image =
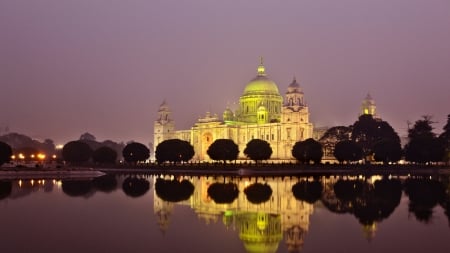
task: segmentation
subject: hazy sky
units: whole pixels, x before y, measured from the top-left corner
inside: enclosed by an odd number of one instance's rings
[[[436,132],[440,132],[450,110],[450,1],[446,0],[241,0],[230,1],[200,0],[123,1],[115,0],[1,0],[0,8],[0,127],[41,139],[50,138],[61,144],[79,137],[83,132],[90,132],[100,140],[128,141],[135,140],[148,144],[153,139],[153,125],[159,105],[165,98],[172,110],[177,129],[188,129],[206,110],[221,115],[228,103],[237,102],[247,82],[255,76],[259,56],[264,56],[267,74],[278,84],[282,96],[295,74],[303,88],[310,110],[312,122],[317,126],[350,125],[357,119],[361,102],[369,91],[376,102],[378,114],[402,134],[406,132],[406,120],[414,121],[426,114],[434,116]]]

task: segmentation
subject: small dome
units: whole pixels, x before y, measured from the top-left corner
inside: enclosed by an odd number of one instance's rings
[[[364,104],[375,104],[375,103],[371,95],[368,93],[366,97],[363,101]]]
[[[159,111],[169,111],[169,107],[165,99],[164,99],[159,108]]]
[[[225,121],[229,121],[233,120],[234,116],[234,114],[230,108],[228,106],[223,113],[223,120]]]
[[[296,78],[294,77],[292,82],[290,83],[292,84],[289,84],[287,93],[295,93],[293,92],[297,93],[302,92],[301,88],[297,81],[296,82]]]

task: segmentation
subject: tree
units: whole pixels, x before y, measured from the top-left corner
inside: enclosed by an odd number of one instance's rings
[[[291,189],[295,198],[302,201],[306,201],[308,203],[313,204],[322,197],[323,187],[320,181],[300,181],[293,185]]]
[[[207,153],[212,160],[222,160],[225,164],[226,162],[227,161],[232,161],[237,159],[239,153],[239,149],[238,146],[233,140],[229,139],[217,139],[210,145],[207,151]]]
[[[400,139],[398,135],[392,127],[387,122],[378,119],[374,119],[372,115],[361,115],[355,123],[354,122],[352,133],[352,140],[356,142],[362,148],[364,157],[365,160],[370,159],[374,152],[374,145],[378,142],[382,140],[388,140],[400,144]]]
[[[104,146],[99,148],[94,151],[92,156],[93,160],[95,163],[104,164],[113,164],[116,162],[117,156],[117,152],[113,149],[109,147]]]
[[[318,142],[311,138],[309,138],[304,141],[300,141],[296,142],[292,149],[292,156],[296,158],[299,162],[308,164],[312,160],[315,164],[319,164],[322,158],[323,154],[322,145]]]
[[[158,197],[165,201],[174,202],[178,202],[186,200],[190,198],[193,193],[195,188],[192,183],[185,179],[181,181],[175,179],[171,180],[167,180],[162,178],[157,178],[155,185],[155,191]]]
[[[263,140],[259,139],[252,139],[252,140],[248,142],[245,149],[244,150],[244,154],[248,157],[253,160],[257,163],[261,160],[266,160],[270,158],[272,154],[272,148],[271,148],[269,143]]]
[[[450,113],[448,116],[446,125],[443,128],[444,131],[443,132],[439,137],[439,138],[444,146],[445,150],[445,152],[444,161],[448,163],[450,160]]]
[[[62,156],[65,161],[76,164],[86,162],[91,158],[93,152],[89,145],[80,141],[71,141],[64,145],[64,146],[62,150]]]
[[[271,187],[267,183],[263,184],[259,183],[255,183],[248,186],[244,189],[244,192],[247,197],[248,201],[254,204],[260,204],[269,201],[273,191],[272,191]]]
[[[74,197],[88,197],[92,196],[93,192],[92,181],[88,180],[62,180],[61,185],[63,192],[69,196]]]
[[[143,162],[149,158],[150,156],[150,151],[144,144],[136,142],[132,142],[128,144],[127,144],[122,151],[123,156],[125,161],[129,163],[132,163]]]
[[[400,143],[395,141],[389,140],[384,139],[376,143],[373,150],[374,152],[374,158],[376,161],[380,161],[384,163],[384,164],[388,164],[391,162],[396,162],[400,160],[402,155],[402,149]]]
[[[341,163],[345,161],[348,162],[352,162],[361,160],[363,157],[363,151],[361,147],[353,141],[352,140],[348,140],[346,141],[342,141],[337,143],[334,151],[334,155],[339,162]]]
[[[324,156],[332,156],[334,152],[335,146],[338,142],[351,139],[352,127],[353,126],[336,126],[328,129],[324,134],[319,140],[323,148],[324,154]]]
[[[4,164],[5,163],[9,162],[11,159],[12,154],[12,150],[10,146],[7,144],[3,142],[0,142],[0,166]]]
[[[238,197],[239,193],[238,186],[235,184],[230,182],[228,183],[219,183],[215,182],[209,186],[207,192],[209,197],[213,199],[215,203],[220,204],[229,204],[233,203],[236,198]]]
[[[156,147],[155,156],[158,163],[162,163],[167,161],[175,163],[180,162],[186,162],[190,160],[195,154],[193,146],[189,142],[178,139],[169,139],[171,140],[166,140],[162,142]]]
[[[431,118],[430,116],[423,116],[422,120],[417,120],[412,128],[408,130],[409,141],[405,148],[405,159],[409,161],[423,164],[430,162],[438,162],[443,160],[445,152],[445,148],[444,144],[441,139],[436,137],[432,130],[433,130]]]
[[[127,177],[124,181],[122,185],[122,189],[124,193],[128,196],[133,197],[139,197],[147,193],[150,188],[150,184],[149,181],[143,178],[129,177]]]

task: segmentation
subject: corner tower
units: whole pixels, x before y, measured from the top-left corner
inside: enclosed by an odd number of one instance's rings
[[[263,57],[260,58],[260,63],[257,69],[257,76],[247,84],[242,95],[239,100],[239,107],[237,115],[237,121],[248,123],[258,123],[258,109],[262,106],[266,109],[267,115],[266,122],[280,122],[281,108],[283,99],[279,92],[277,85],[272,80],[267,77],[263,63]]]
[[[160,106],[158,112],[158,118],[155,120],[154,125],[154,143],[153,141],[154,149],[152,150],[155,150],[159,143],[163,142],[162,141],[174,138],[175,133],[175,129],[174,122],[171,116],[171,112],[165,100],[164,100]]]
[[[368,93],[366,97],[363,101],[361,107],[361,111],[360,115],[369,115],[376,116],[376,106],[375,102],[369,93]]]

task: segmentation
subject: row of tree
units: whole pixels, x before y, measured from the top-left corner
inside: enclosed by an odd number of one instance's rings
[[[408,129],[408,143],[402,148],[400,138],[393,128],[385,121],[374,118],[370,115],[362,115],[354,124],[348,127],[344,126],[338,126],[330,128],[322,137],[319,141],[322,145],[326,155],[334,155],[339,162],[352,162],[361,160],[382,162],[386,164],[396,162],[403,158],[408,161],[421,164],[433,162],[448,162],[450,151],[450,114],[448,117],[447,123],[444,127],[442,134],[438,136],[433,131],[432,122],[430,116],[425,116]]]
[[[373,160],[385,163],[395,163],[403,157],[408,161],[423,164],[431,162],[449,161],[450,155],[450,115],[441,135],[437,136],[433,131],[431,118],[426,116],[415,122],[414,126],[408,130],[409,141],[402,150],[400,138],[393,128],[385,121],[374,118],[370,115],[363,115],[351,126],[338,126],[330,128],[318,142],[312,139],[296,142],[292,149],[292,156],[302,163],[320,163],[324,154],[333,155],[340,163],[345,162],[349,163],[362,160],[369,162]],[[118,156],[118,146],[114,143],[97,143],[94,137],[86,133],[79,140],[69,142],[63,147],[62,156],[66,162],[75,163],[83,163],[91,160],[97,164],[111,164],[116,163]],[[162,141],[156,148],[155,157],[158,163],[170,162],[174,163],[190,161],[195,155],[194,149],[189,142],[177,139]],[[237,160],[239,153],[238,145],[229,139],[217,139],[209,146],[207,153],[212,160],[227,162]],[[243,152],[247,157],[257,163],[271,158],[272,152],[269,142],[259,139],[254,139],[248,142]],[[131,142],[123,147],[121,154],[126,162],[131,163],[146,161],[150,156],[150,151],[143,143]],[[7,144],[0,141],[0,165],[9,161],[12,154],[12,148]]]

